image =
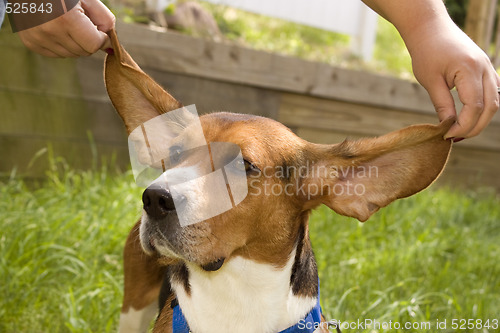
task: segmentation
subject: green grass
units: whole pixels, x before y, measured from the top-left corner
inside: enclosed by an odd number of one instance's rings
[[[412,78],[411,61],[409,54],[399,34],[392,24],[381,18],[378,23],[375,46],[372,60],[366,62],[353,55],[349,47],[350,39],[348,35],[332,32],[251,13],[224,6],[200,2],[204,7],[212,13],[219,27],[225,38],[231,41],[254,49],[296,57],[311,61],[316,61],[342,67],[369,71],[407,78]]]
[[[350,36],[342,34],[252,13],[225,6],[199,1],[201,5],[213,15],[225,41],[258,50],[319,62],[351,69],[365,70],[412,80],[411,60],[403,41],[397,31],[392,24],[381,18],[378,23],[373,57],[370,61],[366,62],[353,54],[350,47]],[[113,6],[114,15],[127,22],[149,23],[149,19],[141,15],[136,15],[132,8],[124,6]],[[199,36],[188,28],[180,32],[190,35]],[[175,4],[171,4],[166,10],[170,14],[175,12]]]
[[[43,332],[113,332],[116,328],[122,292],[122,261],[121,254],[125,238],[134,221],[139,217],[140,190],[133,186],[133,177],[128,174],[112,176],[104,169],[98,172],[52,171],[48,181],[41,187],[34,189],[17,178],[0,184],[0,217],[2,230],[0,234],[0,275],[2,279],[0,286],[0,332],[24,332],[28,333]]]
[[[500,216],[500,199],[475,193],[454,192],[442,189],[425,191],[411,198],[397,201],[377,214],[365,224],[356,223],[349,219],[336,216],[325,209],[318,210],[311,222],[313,239],[322,282],[323,305],[328,316],[345,321],[355,321],[359,318],[377,319],[382,322],[434,322],[447,319],[449,326],[452,319],[500,319]],[[499,328],[488,332],[499,332]]]
[[[222,33],[229,40],[256,49],[298,57],[314,61],[333,62],[342,61],[348,52],[349,40],[348,36],[311,27],[288,22],[284,20],[272,18],[218,5],[202,3],[214,16]]]
[[[366,318],[382,321],[429,321],[459,319],[500,319],[500,203],[492,193],[456,192],[445,190],[428,190],[412,198],[399,201],[384,209],[364,224],[338,216],[324,207],[316,211],[311,219],[311,234],[320,272],[323,310],[328,317],[348,322]],[[2,229],[0,235],[0,332],[10,333],[61,332],[112,332],[116,330],[122,294],[121,252],[128,231],[139,216],[141,190],[136,188],[129,173],[113,175],[105,169],[80,173],[66,168],[63,163],[57,163],[46,182],[37,185],[27,184],[15,177],[0,183],[0,219]],[[347,330],[347,332],[378,332],[369,330]],[[397,332],[392,329],[379,332]]]

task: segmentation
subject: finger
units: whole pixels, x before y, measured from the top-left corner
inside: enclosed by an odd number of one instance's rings
[[[477,75],[468,75],[466,80],[464,79],[456,79],[456,86],[459,98],[463,105],[456,122],[450,129],[444,138],[455,137],[466,138],[471,130],[475,127],[484,109],[484,98],[482,77]]]
[[[102,32],[107,32],[115,27],[115,17],[111,11],[99,0],[82,0],[81,3],[86,15],[90,18],[94,25],[96,25],[98,30]]]
[[[79,55],[72,50],[62,45],[59,40],[65,39],[58,36],[55,36],[51,33],[46,30],[34,30],[30,31],[28,30],[20,33],[20,37],[26,47],[33,51],[49,57],[75,57]]]
[[[55,58],[59,58],[61,57],[57,54],[46,48],[38,46],[34,47],[29,47],[27,46],[29,49],[37,53],[47,57]]]
[[[48,41],[50,42],[38,43],[46,48],[51,50],[62,57],[68,57],[89,56],[91,53],[82,48],[71,36],[68,31],[62,31],[56,36],[46,36],[43,41]]]
[[[72,15],[67,17],[67,24],[69,25],[68,32],[72,40],[82,49],[86,52],[92,54],[98,51],[106,41],[107,35],[103,32],[99,31],[92,21],[85,14],[82,8],[79,8],[73,12],[67,12]]]
[[[468,133],[466,137],[473,137],[477,135],[484,129],[485,129],[494,116],[498,110],[500,101],[498,89],[500,85],[500,79],[496,73],[497,72],[489,72],[489,75],[486,75],[483,80],[484,90],[484,109],[477,122],[473,129]]]
[[[101,46],[101,50],[105,50],[109,48],[113,48],[112,47],[111,41],[108,35],[106,35],[106,39],[102,47]]]
[[[36,27],[19,32],[19,35],[24,44],[30,49],[43,55],[46,55],[52,57],[73,57],[85,55],[86,57],[89,53],[78,45],[71,37],[68,30],[71,26],[66,23],[69,21],[73,21],[74,12],[71,11],[53,20]]]
[[[42,47],[52,52],[58,56],[58,57],[65,58],[75,58],[80,56],[80,54],[76,53],[74,53],[70,50],[68,49],[66,45],[61,44],[57,42]]]
[[[72,35],[67,35],[67,37],[58,41],[58,44],[75,56],[88,56],[92,54],[92,53],[86,50],[79,45],[71,36]]]
[[[451,117],[455,117],[456,115],[455,103],[452,95],[448,86],[443,78],[437,78],[434,80],[435,84],[427,89],[428,92],[435,109],[438,115],[439,120],[442,121]]]

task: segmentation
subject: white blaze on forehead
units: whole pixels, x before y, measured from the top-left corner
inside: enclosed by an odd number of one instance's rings
[[[150,185],[169,190],[173,200],[180,225],[185,226],[206,220],[225,212],[237,205],[246,197],[248,190],[244,165],[240,150],[236,145],[229,143],[210,144],[212,155],[199,160],[199,154],[194,154],[187,159],[194,158],[198,160],[195,165],[170,169],[165,172]]]
[[[238,205],[248,195],[248,188],[244,163],[240,148],[236,144],[227,142],[213,142],[208,145],[205,139],[199,118],[193,106],[172,111],[152,119],[135,129],[129,136],[129,148],[133,172],[138,185],[147,186],[156,186],[170,191],[181,226],[185,226],[206,220],[223,213]]]
[[[170,157],[173,147],[181,153],[194,148],[206,145],[206,142],[198,115],[195,106],[191,106],[186,107],[171,111],[156,117],[144,123],[132,131],[128,139],[129,150],[133,173],[137,183],[141,186],[146,186],[148,185],[175,162],[171,161]]]

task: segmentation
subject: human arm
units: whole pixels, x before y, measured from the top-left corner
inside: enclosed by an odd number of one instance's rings
[[[411,56],[413,69],[416,78],[428,92],[438,114],[439,119],[442,120],[456,114],[453,98],[449,90],[456,87],[463,106],[456,122],[444,137],[449,138],[468,138],[478,135],[488,124],[498,109],[499,103],[499,96],[497,88],[500,84],[500,79],[486,54],[464,33],[454,24],[447,12],[442,0],[362,0],[369,6],[393,24],[397,28],[403,39]]]
[[[81,0],[78,4],[66,13],[52,20],[45,23],[18,33],[23,43],[30,49],[45,56],[54,57],[70,57],[87,56],[96,52],[100,49],[104,49],[111,46],[106,32],[113,28],[115,24],[115,17],[101,1],[97,0]]]
[[[2,1],[0,1],[0,29],[3,23],[5,12],[5,3]]]

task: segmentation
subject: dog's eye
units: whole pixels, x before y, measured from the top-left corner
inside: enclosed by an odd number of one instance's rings
[[[240,171],[245,171],[247,174],[253,171],[257,171],[259,169],[256,167],[250,162],[245,159],[238,159],[233,164],[236,169]]]
[[[170,159],[171,163],[178,163],[182,154],[182,149],[181,147],[176,145],[177,146],[174,146],[170,147],[169,151]]]
[[[249,173],[256,172],[260,171],[254,164],[245,159],[237,161],[241,164],[241,168],[245,168],[244,169],[247,174]]]

